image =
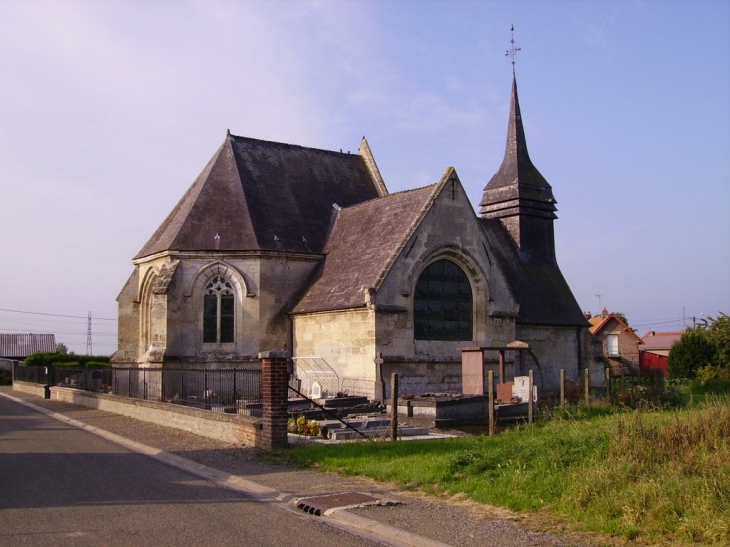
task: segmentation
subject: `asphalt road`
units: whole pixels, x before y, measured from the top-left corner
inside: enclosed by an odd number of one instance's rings
[[[369,540],[338,529],[306,514],[293,511],[279,504],[263,503],[178,470],[0,397],[0,547],[77,546],[194,546],[359,547],[379,545]]]

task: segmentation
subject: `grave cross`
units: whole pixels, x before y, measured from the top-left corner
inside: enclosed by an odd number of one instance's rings
[[[381,352],[378,352],[374,360],[376,367],[375,397],[376,400],[384,400],[385,396],[385,387],[383,378],[382,373],[382,367],[384,360]]]

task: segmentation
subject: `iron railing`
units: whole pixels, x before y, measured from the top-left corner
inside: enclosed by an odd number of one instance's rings
[[[167,369],[106,367],[97,369],[85,368],[25,366],[15,366],[15,379],[48,385],[67,387],[139,399],[176,404],[213,411],[258,416],[262,415],[262,393],[261,370],[252,369]]]

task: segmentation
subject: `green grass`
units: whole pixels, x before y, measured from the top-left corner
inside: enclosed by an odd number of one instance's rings
[[[439,441],[378,442],[341,445],[312,445],[295,448],[281,457],[300,465],[315,465],[323,470],[348,475],[361,475],[440,495],[464,494],[475,502],[499,506],[516,511],[546,511],[568,521],[578,528],[630,539],[662,544],[672,542],[705,545],[730,545],[730,399],[714,397],[686,410],[657,412],[589,410],[554,417],[549,422],[510,430],[495,436],[464,437]]]

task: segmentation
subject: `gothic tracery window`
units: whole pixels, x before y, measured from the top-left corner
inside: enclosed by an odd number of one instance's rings
[[[203,332],[203,343],[227,343],[234,342],[235,324],[235,297],[231,283],[225,277],[217,275],[207,282],[204,289]]]
[[[416,285],[414,299],[414,336],[416,340],[466,341],[473,339],[473,304],[471,286],[465,273],[460,267],[451,261],[442,259],[430,264],[421,274]]]

